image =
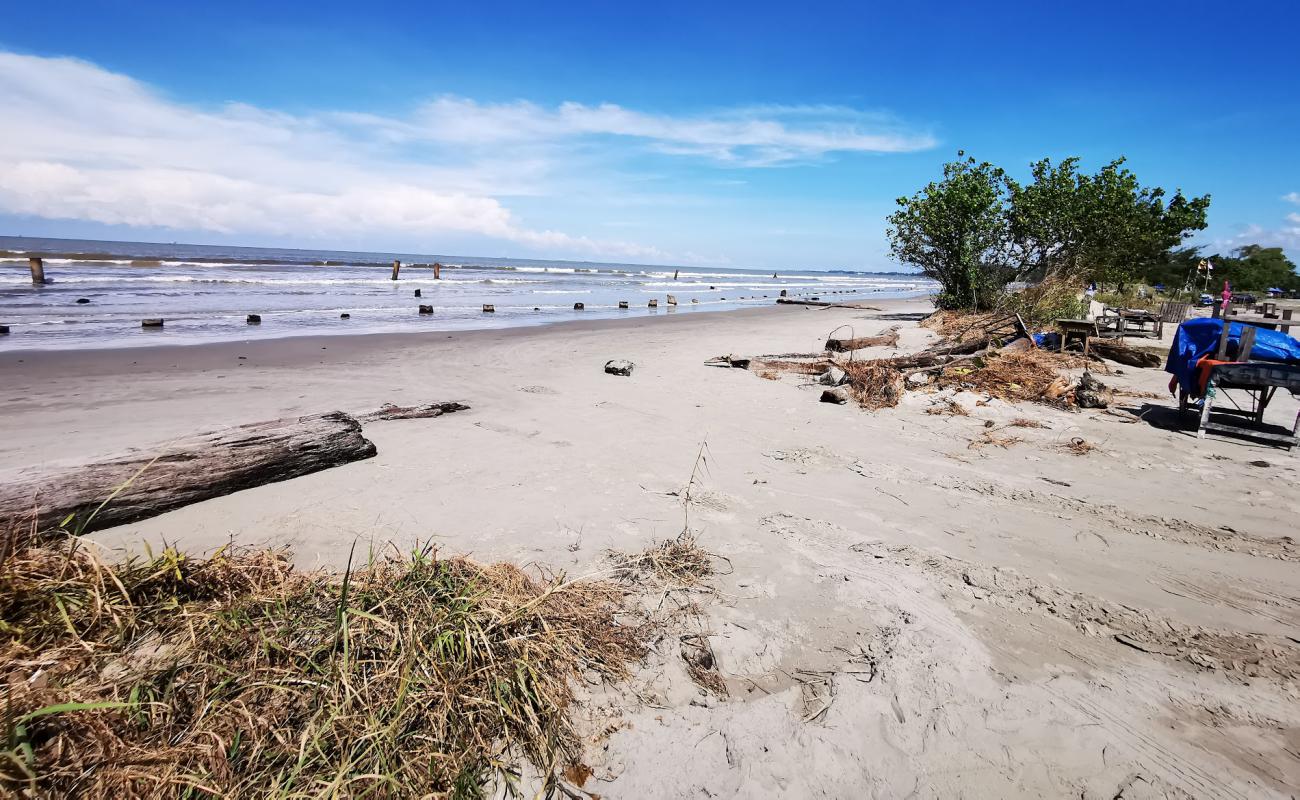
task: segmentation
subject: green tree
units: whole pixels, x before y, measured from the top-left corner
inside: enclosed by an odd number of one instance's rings
[[[1223,280],[1227,280],[1235,291],[1259,291],[1275,287],[1286,289],[1300,288],[1300,277],[1296,273],[1296,265],[1288,259],[1280,247],[1265,248],[1256,243],[1239,248],[1229,257],[1214,255],[1209,260],[1215,264],[1214,279],[1220,287]]]
[[[1013,187],[1009,211],[1012,231],[1027,267],[1040,277],[1055,275],[1122,285],[1143,274],[1195,231],[1204,229],[1210,196],[1186,198],[1179,189],[1166,203],[1164,188],[1142,186],[1134,173],[1123,166],[1124,158],[1110,162],[1093,176],[1079,171],[1079,158],[1070,157],[1055,165],[1047,158],[1031,165],[1032,182]]]
[[[931,183],[911,197],[898,198],[899,209],[888,218],[891,253],[896,260],[916,267],[942,285],[937,304],[943,308],[987,309],[997,305],[1011,281],[1028,279],[1125,284],[1161,265],[1168,265],[1171,250],[1205,225],[1210,196],[1187,198],[1178,190],[1166,201],[1165,189],[1143,186],[1120,158],[1106,165],[1093,176],[1079,171],[1079,158],[1070,157],[1054,165],[1048,158],[1031,165],[1032,182],[1021,185],[989,162],[978,162],[959,151],[957,160],[944,165],[943,180]]]
[[[1281,247],[1266,248],[1256,243],[1237,248],[1231,255],[1204,255],[1199,247],[1181,248],[1170,252],[1161,260],[1149,265],[1140,277],[1151,285],[1163,284],[1171,290],[1181,288],[1187,280],[1189,275],[1193,277],[1194,291],[1198,293],[1205,284],[1204,273],[1197,273],[1197,265],[1202,261],[1210,261],[1214,266],[1209,284],[1212,289],[1220,289],[1224,280],[1228,281],[1234,290],[1255,292],[1277,287],[1286,290],[1300,290],[1300,276],[1296,271],[1296,264],[1289,260]]]
[[[1012,185],[1004,171],[986,162],[978,162],[958,151],[958,160],[944,164],[942,181],[931,183],[911,197],[898,197],[898,209],[888,219],[888,233],[893,257],[902,263],[919,267],[923,274],[939,282],[942,288],[936,300],[939,308],[989,309],[998,301],[1007,283],[1015,278],[1016,270],[1011,259],[1013,244],[1006,208]]]

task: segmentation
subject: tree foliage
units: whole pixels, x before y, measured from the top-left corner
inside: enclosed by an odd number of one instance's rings
[[[1012,186],[1004,171],[986,162],[979,163],[959,152],[959,160],[945,164],[943,181],[931,183],[911,198],[898,198],[899,210],[890,216],[888,233],[894,257],[903,263],[918,266],[925,275],[938,281],[943,286],[936,303],[942,308],[988,308],[994,303],[1007,283],[1015,278],[1016,271],[1008,263],[1012,241],[1010,225],[1006,209]]]
[[[1142,280],[1151,285],[1163,285],[1172,289],[1180,289],[1191,279],[1194,289],[1199,291],[1205,284],[1203,272],[1197,273],[1197,266],[1202,261],[1209,261],[1214,267],[1209,285],[1213,290],[1221,287],[1224,280],[1228,281],[1235,291],[1261,291],[1273,288],[1288,290],[1300,290],[1300,275],[1296,274],[1297,265],[1288,259],[1281,247],[1263,247],[1257,244],[1250,244],[1236,249],[1229,255],[1203,253],[1203,248],[1187,247],[1169,252],[1164,258],[1150,265],[1141,275]]]
[[[1165,190],[1158,187],[1143,187],[1121,157],[1104,166],[1096,175],[1089,175],[1078,171],[1079,158],[1071,157],[1054,166],[1048,158],[1031,165],[1032,182],[1014,188],[1009,211],[1013,234],[1027,262],[1040,275],[1056,274],[1078,276],[1086,280],[1124,285],[1197,230],[1205,229],[1209,196],[1188,199],[1178,190],[1166,205]]]
[[[898,200],[899,210],[888,218],[892,255],[902,263],[913,265],[942,284],[940,307],[985,309],[995,304],[1010,281],[1051,278],[1124,284],[1167,260],[1171,250],[1205,225],[1210,196],[1187,198],[1179,190],[1166,200],[1165,189],[1143,186],[1119,158],[1092,175],[1079,171],[1079,158],[1067,158],[1055,164],[1048,158],[1031,165],[1031,181],[1021,185],[996,166],[959,154],[959,160],[945,164],[943,181],[932,182],[914,196]]]

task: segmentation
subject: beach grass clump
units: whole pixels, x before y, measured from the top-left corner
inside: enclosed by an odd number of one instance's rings
[[[285,551],[222,552],[202,560],[171,550],[113,565],[75,538],[59,546],[7,547],[0,565],[0,731],[0,793],[16,796],[120,797],[369,796],[481,797],[492,787],[510,787],[524,759],[546,777],[573,767],[581,758],[581,745],[570,720],[574,680],[583,669],[616,680],[645,652],[645,627],[623,625],[626,590],[610,582],[533,576],[510,564],[482,565],[422,548],[402,557],[376,557],[344,574],[295,571]]]

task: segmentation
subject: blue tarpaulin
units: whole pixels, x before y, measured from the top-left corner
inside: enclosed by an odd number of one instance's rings
[[[1173,374],[1182,388],[1193,395],[1197,394],[1195,373],[1197,362],[1203,357],[1213,355],[1217,350],[1223,322],[1219,319],[1209,318],[1199,318],[1182,322],[1173,339],[1166,364],[1165,370]],[[1261,360],[1300,365],[1300,342],[1285,333],[1257,327],[1255,343],[1251,353],[1252,360]],[[1242,331],[1246,326],[1242,323],[1234,322],[1229,325],[1229,346],[1238,346]]]

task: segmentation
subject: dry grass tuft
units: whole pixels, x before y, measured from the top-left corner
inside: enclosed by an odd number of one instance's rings
[[[420,549],[404,557],[379,557],[343,575],[295,571],[284,551],[222,552],[206,560],[175,552],[109,565],[86,546],[73,539],[66,545],[9,550],[0,569],[0,662],[4,668],[0,792],[31,796],[122,797],[230,796],[481,796],[494,781],[511,782],[523,758],[549,776],[575,764],[582,752],[569,718],[574,680],[583,669],[617,680],[644,651],[645,629],[617,623],[625,608],[625,590],[613,583],[531,576],[509,563],[486,566]]]
[[[897,406],[904,393],[904,377],[900,371],[887,363],[868,361],[851,361],[842,365],[849,379],[850,392],[863,408],[874,410]]]
[[[1024,417],[1019,417],[1011,420],[1008,424],[1009,427],[1026,428],[1036,428],[1040,429],[1048,427],[1039,421]]]
[[[713,555],[699,546],[694,532],[685,530],[674,538],[665,540],[637,554],[614,552],[609,554],[614,564],[614,573],[617,578],[625,580],[655,579],[662,583],[682,587],[693,586],[714,574]]]

